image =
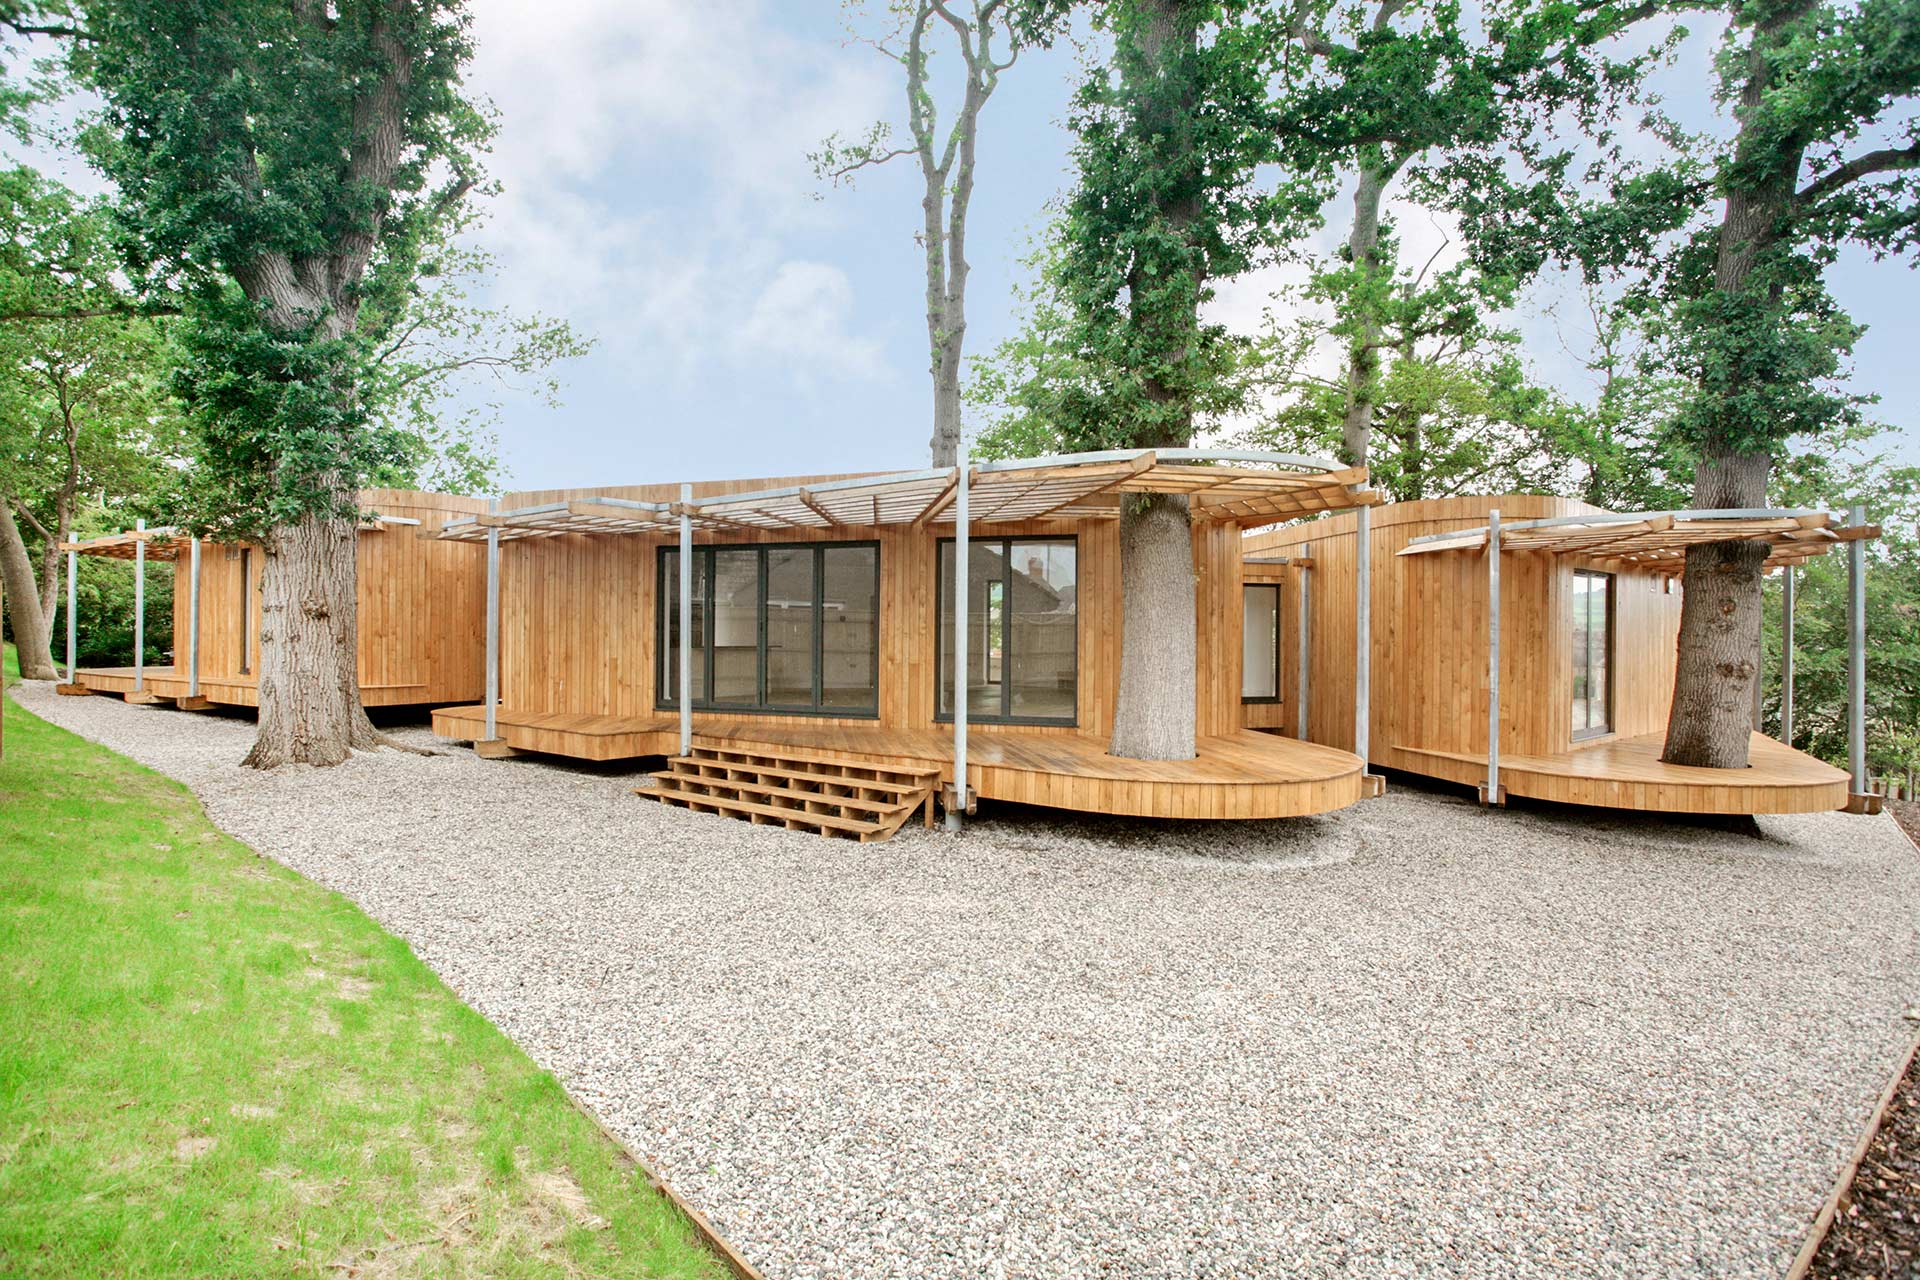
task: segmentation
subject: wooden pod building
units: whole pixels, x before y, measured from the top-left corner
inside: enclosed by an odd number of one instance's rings
[[[68,679],[64,692],[115,694],[138,703],[169,701],[189,707],[258,704],[262,554],[257,547],[192,540],[171,530],[142,529],[62,546],[69,554]],[[368,706],[441,704],[472,699],[483,694],[485,559],[482,550],[437,537],[444,525],[486,511],[486,500],[404,490],[374,489],[360,492],[359,503],[369,514],[357,537],[358,661],[362,700]],[[136,618],[136,666],[116,668],[76,668],[73,598],[74,556],[103,556],[131,562],[138,586],[136,614],[143,615],[146,562],[163,562],[173,571],[173,658],[171,666],[147,667],[139,657],[144,618]]]
[[[1366,513],[1371,567],[1371,680],[1364,699],[1356,687],[1355,573],[1361,521],[1351,513],[1249,534],[1244,550],[1248,591],[1261,596],[1253,612],[1274,611],[1272,697],[1249,707],[1248,722],[1344,750],[1356,747],[1356,700],[1366,704],[1367,758],[1375,765],[1477,786],[1486,800],[1520,796],[1565,803],[1670,812],[1756,814],[1848,808],[1855,787],[1849,774],[1755,732],[1749,769],[1723,770],[1671,766],[1660,761],[1673,691],[1685,547],[1695,542],[1753,538],[1773,544],[1768,567],[1788,573],[1806,559],[1875,535],[1871,526],[1841,526],[1825,513],[1803,511],[1611,513],[1574,501],[1543,495],[1444,498],[1383,505]]]
[[[497,512],[449,526],[442,538],[489,545],[498,562],[497,698],[435,712],[435,731],[493,756],[532,750],[594,760],[675,755],[654,794],[672,804],[881,839],[910,812],[930,813],[935,789],[957,807],[981,797],[1094,812],[1193,818],[1254,818],[1322,812],[1352,803],[1365,787],[1363,762],[1345,750],[1258,733],[1244,725],[1240,694],[1242,529],[1373,501],[1362,470],[1261,455],[1128,451],[912,472],[530,492],[508,495]],[[1152,763],[1108,756],[1120,665],[1119,503],[1140,492],[1187,493],[1195,519],[1198,756]]]

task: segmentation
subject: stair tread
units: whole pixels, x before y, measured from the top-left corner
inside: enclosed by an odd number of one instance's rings
[[[834,805],[845,808],[890,815],[919,808],[920,800],[867,800],[857,797],[828,795],[742,780],[706,778],[669,772],[659,772],[651,775],[670,790],[682,790],[676,784],[683,781],[721,788],[750,792],[761,795]],[[686,794],[705,795],[703,792],[685,791]]]
[[[931,785],[931,781],[905,782],[887,779],[846,778],[840,775],[801,769],[793,769],[780,766],[716,760],[700,757],[675,756],[668,760],[670,766],[699,766],[732,768],[791,778],[838,782],[850,785],[905,794],[922,793]],[[678,772],[670,767],[669,772]]]
[[[704,742],[696,737],[692,745],[695,751],[709,751],[795,762],[813,763],[836,767],[856,768],[915,778],[936,778],[942,772],[938,765],[900,765],[857,760],[812,753],[774,745],[746,747],[731,743]]]
[[[865,835],[890,831],[890,824],[825,814],[814,814],[720,796],[696,794],[663,788],[635,788],[635,794],[667,802],[677,801],[745,812]]]

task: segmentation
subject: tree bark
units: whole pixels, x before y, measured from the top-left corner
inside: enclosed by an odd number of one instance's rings
[[[1683,599],[1674,691],[1663,758],[1666,763],[1718,768],[1746,768],[1753,728],[1752,687],[1760,673],[1759,658],[1762,630],[1762,568],[1770,549],[1764,542],[1732,541],[1689,546],[1683,576]],[[1697,474],[1695,502],[1701,508],[1764,507],[1770,459],[1765,455],[1726,455],[1703,461]]]
[[[1191,759],[1196,755],[1196,592],[1188,499],[1181,495],[1153,494],[1127,497],[1121,511],[1122,647],[1119,696],[1109,753],[1116,756],[1147,760]]]
[[[364,713],[358,683],[357,626],[357,522],[350,518],[310,515],[278,528],[263,560],[259,633],[259,734],[243,764],[264,769],[292,763],[326,766],[341,763],[354,750],[370,750],[384,743]]]
[[[1185,496],[1154,494],[1122,497],[1120,528],[1122,600],[1122,659],[1110,753],[1120,757],[1156,760],[1190,759],[1196,754],[1196,608],[1190,510]],[[1197,8],[1187,0],[1139,0],[1143,18],[1137,37],[1146,75],[1157,81],[1198,42]],[[1129,324],[1152,335],[1145,348],[1164,350],[1172,363],[1184,335],[1192,342],[1198,324],[1199,268],[1194,268],[1189,304],[1155,313],[1139,300],[1153,292],[1136,262]],[[1170,142],[1172,154],[1190,158],[1198,156],[1190,140],[1199,105],[1189,85],[1177,96],[1154,84],[1144,96],[1159,108],[1147,131]],[[1164,226],[1188,237],[1200,212],[1192,195],[1163,195],[1157,216]],[[1181,447],[1191,442],[1191,409],[1188,405],[1135,444],[1145,447]],[[1146,379],[1147,396],[1165,406],[1181,407],[1182,391]]]
[[[1359,167],[1348,245],[1350,260],[1362,276],[1354,332],[1350,335],[1346,373],[1346,401],[1342,429],[1343,460],[1351,465],[1366,465],[1370,447],[1383,328],[1377,293],[1384,286],[1379,277],[1383,266],[1379,253],[1381,207],[1394,170],[1376,148],[1364,154]]]
[[[51,656],[49,626],[39,607],[39,594],[32,565],[10,501],[0,496],[0,582],[4,583],[7,613],[15,638],[22,678],[36,680],[56,680],[59,675]]]

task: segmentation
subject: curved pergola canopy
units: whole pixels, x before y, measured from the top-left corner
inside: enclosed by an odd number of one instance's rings
[[[1377,503],[1378,495],[1366,487],[1368,470],[1296,455],[1228,450],[1165,449],[1108,451],[972,464],[967,470],[970,522],[975,525],[1044,519],[1117,519],[1123,494],[1170,493],[1189,497],[1195,521],[1241,525],[1265,524]],[[525,507],[450,524],[439,536],[456,541],[485,541],[492,530],[503,540],[566,534],[664,533],[677,528],[682,514],[698,529],[768,532],[902,525],[921,527],[955,522],[959,467],[888,473],[665,503],[597,496]]]

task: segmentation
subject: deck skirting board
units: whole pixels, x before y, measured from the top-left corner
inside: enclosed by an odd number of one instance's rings
[[[1200,755],[1193,761],[1155,762],[1125,760],[1106,755],[1104,740],[1077,733],[976,732],[970,746],[970,781],[980,799],[1136,817],[1243,819],[1301,816],[1344,808],[1360,799],[1366,784],[1358,756],[1331,748],[1244,730],[1200,739]],[[941,768],[943,782],[952,782],[951,736],[943,729],[909,730],[831,721],[801,722],[697,719],[695,739],[786,746],[874,764],[917,762]],[[670,717],[619,717],[502,710],[495,715],[498,738],[513,749],[602,761],[678,752],[678,724]],[[451,740],[472,740],[484,735],[484,707],[442,707],[433,713],[434,733]]]
[[[1749,770],[1713,770],[1660,763],[1663,736],[1652,734],[1606,742],[1550,756],[1501,754],[1500,780],[1505,794],[1557,803],[1672,813],[1715,814],[1782,814],[1832,811],[1847,806],[1847,774],[1762,735],[1754,735]],[[1485,783],[1485,756],[1396,745],[1376,751],[1376,763],[1462,784]]]

